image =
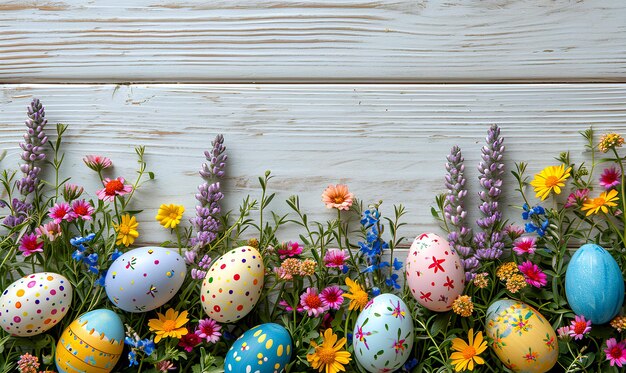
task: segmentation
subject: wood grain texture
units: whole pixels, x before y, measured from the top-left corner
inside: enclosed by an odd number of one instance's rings
[[[561,0],[551,1],[469,0],[441,1],[336,0],[296,1],[264,0],[231,0],[200,2],[180,0],[109,0],[105,2],[69,0],[49,1],[11,0],[0,2],[0,82],[10,83],[57,82],[316,82],[553,82],[626,81],[626,6],[622,0],[583,1]]]
[[[98,187],[93,173],[82,164],[81,158],[88,153],[110,156],[116,166],[108,176],[133,178],[135,162],[133,147],[142,144],[147,147],[147,162],[158,178],[140,190],[134,207],[145,209],[139,216],[142,242],[155,242],[169,237],[154,219],[159,203],[184,203],[188,219],[194,211],[196,186],[202,181],[196,172],[204,161],[203,152],[217,133],[224,133],[229,156],[228,177],[223,183],[228,208],[236,208],[246,194],[259,197],[257,178],[270,168],[275,176],[269,188],[279,194],[271,207],[278,212],[289,212],[284,200],[291,194],[300,194],[302,208],[315,220],[334,219],[335,213],[325,209],[320,200],[323,189],[330,183],[347,183],[356,196],[368,203],[384,200],[383,213],[392,214],[392,204],[402,203],[407,207],[406,226],[401,233],[409,237],[425,231],[439,231],[430,213],[435,195],[444,191],[443,182],[445,158],[452,146],[458,143],[464,151],[470,195],[476,195],[476,166],[489,124],[496,123],[501,126],[507,148],[506,163],[509,171],[515,161],[528,161],[530,174],[555,163],[554,158],[562,151],[570,151],[575,161],[585,160],[584,142],[578,132],[592,126],[600,133],[609,130],[626,133],[626,84],[499,85],[186,85],[8,85],[2,87],[0,98],[0,149],[8,150],[8,158],[0,163],[2,168],[17,168],[19,151],[17,144],[24,130],[25,108],[33,97],[39,97],[45,105],[50,123],[63,122],[71,125],[65,137],[66,157],[63,174],[84,185],[93,198]],[[506,205],[521,205],[520,198],[515,194],[512,177],[506,173]],[[279,235],[287,240],[296,237],[297,229],[289,228]],[[512,221],[521,222],[514,209],[507,208]],[[470,214],[476,215],[477,206],[470,206]]]

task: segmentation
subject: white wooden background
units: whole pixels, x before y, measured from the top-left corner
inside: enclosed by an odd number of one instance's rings
[[[0,147],[9,153],[0,166],[16,168],[26,106],[34,96],[43,100],[50,123],[63,122],[71,125],[66,137],[67,157],[64,172],[93,192],[98,186],[80,159],[86,154],[110,155],[116,166],[111,176],[131,176],[135,163],[133,147],[141,143],[147,146],[147,162],[158,178],[139,194],[135,206],[146,210],[140,216],[141,242],[153,242],[168,238],[153,218],[160,203],[182,203],[191,217],[202,154],[217,133],[224,133],[229,156],[228,177],[225,183],[227,206],[234,209],[246,194],[259,195],[256,179],[270,168],[275,176],[269,187],[279,193],[273,208],[287,212],[283,199],[299,193],[304,210],[315,219],[332,219],[335,215],[323,207],[319,195],[329,183],[347,183],[353,192],[368,203],[384,199],[384,212],[391,213],[391,204],[402,203],[408,208],[406,237],[438,229],[429,211],[437,193],[443,192],[444,158],[455,143],[463,148],[472,192],[476,192],[476,166],[489,124],[499,124],[505,137],[507,166],[511,169],[514,161],[528,161],[533,173],[552,163],[560,151],[570,150],[575,160],[584,160],[583,141],[578,132],[592,126],[599,132],[610,130],[626,133],[626,4],[619,0],[577,1],[510,1],[506,0],[402,1],[181,1],[138,0],[72,1],[0,1]],[[507,204],[520,204],[508,174]],[[286,231],[283,239],[294,239],[294,231]],[[508,216],[519,221],[511,208]]]

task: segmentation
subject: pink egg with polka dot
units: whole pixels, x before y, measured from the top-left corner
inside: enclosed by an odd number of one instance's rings
[[[109,268],[105,278],[105,290],[110,301],[124,311],[137,313],[150,311],[163,305],[173,298],[180,289],[186,276],[186,265],[183,258],[179,255],[177,249],[150,246],[131,250],[125,253],[115,260]]]
[[[406,280],[411,293],[419,304],[432,311],[443,312],[450,310],[455,299],[462,294],[465,286],[465,273],[459,256],[446,239],[432,233],[425,233],[416,237],[410,248],[406,263]]]
[[[206,313],[212,318],[219,322],[226,323],[235,322],[247,315],[254,307],[259,299],[264,283],[264,276],[265,268],[261,255],[254,247],[244,246],[232,250],[219,257],[210,267],[203,282],[201,290],[201,303]]]
[[[7,332],[16,336],[32,336],[40,334],[50,329],[62,320],[68,311],[72,300],[72,288],[68,280],[64,276],[50,272],[42,272],[25,276],[9,285],[0,295],[0,326]]]

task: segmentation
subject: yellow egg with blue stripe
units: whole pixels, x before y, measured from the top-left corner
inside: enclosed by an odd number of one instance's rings
[[[291,355],[293,347],[291,337],[288,331],[280,325],[273,323],[265,323],[257,326],[247,331],[236,340],[226,355],[224,366],[225,372],[258,373],[277,373],[282,372],[291,359]]]
[[[122,322],[118,315],[112,311],[105,309],[97,309],[84,314],[70,324],[63,332],[57,344],[55,361],[59,373],[96,372],[112,372],[123,351],[125,334]]]

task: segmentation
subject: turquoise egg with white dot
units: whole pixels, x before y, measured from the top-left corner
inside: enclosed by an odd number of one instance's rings
[[[285,367],[290,361],[293,347],[291,337],[289,333],[283,326],[273,323],[265,323],[257,326],[247,331],[236,340],[229,350],[226,355],[224,366],[225,372],[258,373],[278,373],[284,371]]]

